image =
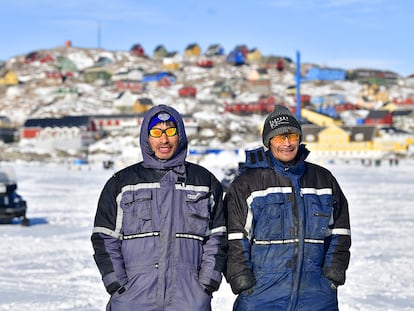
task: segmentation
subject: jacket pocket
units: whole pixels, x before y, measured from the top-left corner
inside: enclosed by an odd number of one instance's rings
[[[186,204],[185,229],[187,233],[191,233],[196,234],[201,236],[205,236],[207,232],[210,216],[209,205],[210,207],[209,200],[210,197],[208,193],[188,193],[186,197]]]
[[[312,200],[308,210],[308,218],[309,220],[307,224],[307,235],[313,238],[323,239],[326,235],[329,228],[329,225],[332,220],[333,205],[327,201]]]
[[[120,206],[122,209],[124,214],[123,216],[122,225],[124,234],[131,234],[149,232],[153,232],[152,223],[152,216],[151,201],[152,197],[151,190],[146,189],[142,189],[137,191],[128,191],[123,194],[121,200]]]
[[[284,223],[284,201],[282,196],[273,196],[267,198],[263,204],[259,204],[253,205],[254,223],[254,234],[256,239],[262,240],[266,240],[277,239],[282,238],[282,235]]]

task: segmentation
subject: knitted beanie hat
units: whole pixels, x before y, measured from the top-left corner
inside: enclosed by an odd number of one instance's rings
[[[264,123],[262,137],[264,146],[269,147],[269,142],[275,135],[284,134],[289,132],[293,133],[297,133],[302,137],[302,131],[300,123],[298,121],[287,107],[280,105],[276,105],[273,112],[268,115]]]
[[[171,121],[176,125],[177,125],[177,123],[173,116],[166,112],[160,112],[154,116],[150,121],[148,126],[148,130],[152,129],[153,126],[159,123],[161,123]]]

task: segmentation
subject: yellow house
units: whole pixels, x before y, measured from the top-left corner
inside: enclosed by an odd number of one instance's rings
[[[180,68],[180,64],[175,62],[166,62],[162,64],[162,68],[163,70],[174,71],[179,69]]]
[[[16,74],[14,71],[5,69],[5,70],[0,71],[0,85],[7,85],[5,86],[13,85],[17,85],[19,82]]]
[[[180,64],[182,63],[183,59],[182,55],[175,51],[171,52],[170,52],[163,58],[162,63],[162,68],[163,70],[172,71],[180,69],[181,65]]]
[[[262,60],[263,56],[260,50],[256,48],[255,48],[247,52],[246,58],[247,62],[252,63],[258,63]]]
[[[133,113],[144,113],[150,109],[153,105],[153,103],[151,99],[149,98],[139,98],[134,102],[133,109]]]
[[[200,56],[201,54],[201,49],[199,45],[195,43],[191,44],[190,44],[186,47],[184,55],[187,57],[196,56]]]
[[[385,132],[385,130],[375,126],[366,125],[350,126],[343,126],[331,125],[327,127],[322,127],[315,125],[302,125],[303,135],[303,142],[311,152],[323,156],[327,156],[339,158],[377,158],[387,154],[399,153],[405,154],[414,143],[414,136],[403,132],[399,134]]]

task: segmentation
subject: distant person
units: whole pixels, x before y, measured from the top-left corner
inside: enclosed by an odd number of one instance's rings
[[[345,275],[350,259],[351,234],[347,200],[333,175],[325,168],[305,161],[309,152],[301,142],[302,136],[301,125],[286,107],[278,105],[265,119],[262,137],[263,143],[269,150],[265,151],[263,147],[250,151],[246,151],[247,158],[244,170],[230,185],[225,197],[224,203],[227,214],[227,224],[229,245],[226,277],[234,293],[238,295],[234,305],[234,310],[244,310],[273,311],[277,310],[326,311],[338,310],[337,287],[345,283]]]
[[[226,258],[227,238],[222,198],[222,186],[212,173],[197,164],[186,162],[188,142],[182,117],[176,110],[168,106],[160,105],[152,108],[146,112],[141,126],[140,139],[143,161],[123,169],[113,175],[106,183],[99,198],[91,240],[95,252],[94,257],[107,291],[111,297],[106,309],[114,311],[178,310],[182,311],[211,310],[212,293],[219,289]]]

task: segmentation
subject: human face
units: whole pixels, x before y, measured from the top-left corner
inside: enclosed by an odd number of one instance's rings
[[[273,156],[278,160],[285,164],[291,164],[294,160],[298,151],[299,146],[300,142],[300,137],[296,138],[295,135],[290,135],[290,138],[288,133],[284,134],[275,136],[270,139],[269,146]]]
[[[166,133],[162,133],[161,137],[153,137],[149,135],[149,143],[151,148],[154,152],[156,157],[159,159],[166,160],[171,158],[174,154],[178,147],[178,143],[179,139],[178,132],[176,135],[168,137]],[[158,123],[152,127],[164,130],[171,127],[175,127],[175,124],[170,121],[168,122],[164,122]]]

